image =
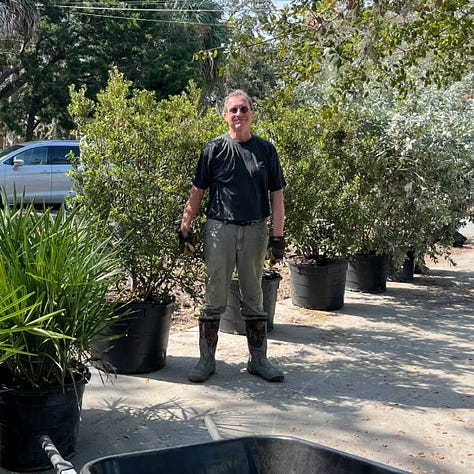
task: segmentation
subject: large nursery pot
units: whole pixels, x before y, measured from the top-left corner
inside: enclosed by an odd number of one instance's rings
[[[317,310],[334,310],[342,308],[344,304],[345,282],[346,284],[347,261],[339,261],[323,264],[308,262],[300,262],[289,260],[291,293],[292,303],[297,306]]]
[[[122,374],[145,373],[161,369],[166,366],[166,353],[168,345],[172,314],[175,308],[174,300],[168,303],[138,302],[131,302],[124,306],[123,310],[127,312],[121,319],[107,330],[104,335],[117,337],[97,344],[95,347],[98,357],[102,360],[112,365],[117,373]]]
[[[386,291],[387,273],[388,259],[386,255],[369,254],[360,253],[349,256],[346,280],[346,288],[350,290],[356,291],[380,293]]]
[[[48,458],[42,449],[39,441],[42,435],[48,435],[53,441],[63,456],[68,460],[75,452],[80,422],[80,415],[84,390],[90,376],[89,371],[84,367],[83,376],[63,387],[16,388],[10,389],[2,383],[0,390],[0,464],[3,468],[16,472],[30,472],[49,469],[51,466]]]
[[[406,258],[398,268],[395,267],[391,261],[389,267],[389,277],[392,281],[407,282],[414,280],[415,266],[415,256],[413,251],[407,251]]]
[[[245,323],[240,314],[240,293],[239,280],[236,278],[231,281],[229,289],[228,298],[226,309],[221,316],[219,329],[223,332],[232,334],[245,335],[246,331]],[[262,278],[263,304],[264,310],[267,314],[267,332],[273,331],[274,326],[274,320],[277,296],[279,285],[282,278],[278,272],[274,271],[265,271]]]

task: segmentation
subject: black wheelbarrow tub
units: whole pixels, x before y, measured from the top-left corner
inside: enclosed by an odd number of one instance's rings
[[[295,438],[276,436],[256,436],[214,441],[199,444],[114,455],[101,458],[90,462],[83,466],[80,474],[146,474],[150,473],[183,474],[337,474],[366,474],[403,473],[407,472],[374,462],[336,450]]]

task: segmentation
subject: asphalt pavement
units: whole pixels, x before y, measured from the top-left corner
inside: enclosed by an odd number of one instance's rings
[[[460,231],[469,239],[463,247],[454,250],[455,267],[443,260],[437,263],[427,262],[429,272],[407,283],[388,281],[386,293],[375,294],[346,291],[344,308],[330,312],[302,309],[293,305],[290,299],[278,302],[275,314],[275,328],[269,335],[267,355],[285,371],[284,383],[269,383],[246,372],[247,349],[245,336],[220,333],[217,354],[217,372],[204,384],[195,384],[187,381],[187,374],[198,358],[198,327],[170,334],[166,368],[152,373],[140,375],[118,375],[115,380],[102,380],[95,371],[86,389],[76,455],[71,460],[77,471],[87,462],[106,455],[192,444],[212,441],[203,418],[209,414],[223,438],[259,435],[285,435],[311,441],[414,473],[436,473],[465,474],[474,470],[474,226],[470,225]]]

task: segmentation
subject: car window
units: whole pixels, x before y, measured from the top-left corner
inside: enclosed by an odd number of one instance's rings
[[[69,154],[72,150],[75,156],[79,156],[79,146],[51,146],[49,152],[50,163],[54,165],[63,164],[70,164]]]
[[[46,165],[48,161],[47,152],[48,154],[47,147],[35,147],[37,148],[32,148],[19,153],[15,155],[14,159],[20,159],[24,161],[24,165]]]
[[[9,154],[16,150],[17,150],[23,147],[23,145],[19,144],[15,145],[13,145],[1,151],[0,152],[0,158]]]

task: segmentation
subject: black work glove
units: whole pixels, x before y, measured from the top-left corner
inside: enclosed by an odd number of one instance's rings
[[[178,236],[180,249],[182,253],[187,256],[194,256],[195,252],[195,249],[193,237],[191,232],[190,231],[186,237],[185,238],[181,230],[178,231]]]
[[[271,236],[269,240],[267,248],[267,257],[272,265],[282,260],[284,256],[285,246],[285,241],[283,236]]]

